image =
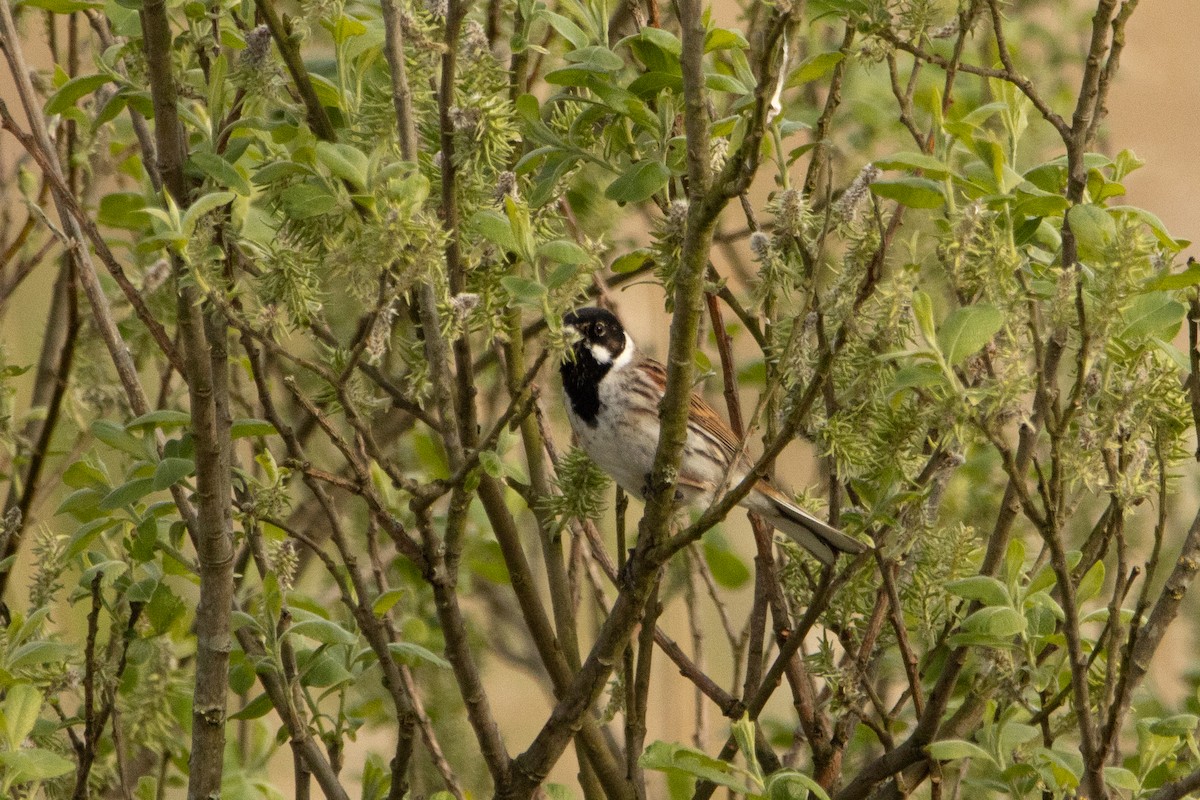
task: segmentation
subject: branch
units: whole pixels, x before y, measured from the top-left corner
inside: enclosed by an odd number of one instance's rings
[[[70,251],[79,268],[79,275],[98,331],[105,344],[134,413],[139,415],[148,413],[150,409],[131,355],[116,324],[108,298],[102,287],[89,251],[82,244],[84,237],[76,218],[69,210],[69,195],[56,188],[53,194],[62,224],[72,244]],[[0,5],[0,47],[4,51],[20,99],[30,125],[32,141],[36,143],[37,149],[47,156],[47,177],[52,177],[65,187],[54,146],[51,142],[29,77],[30,73],[20,45],[20,39],[7,2]],[[0,99],[0,115],[5,121],[5,127],[17,127],[4,102]]]
[[[408,83],[404,51],[404,37],[401,16],[396,4],[396,0],[381,0],[381,5],[385,37],[385,52],[391,72],[392,93],[397,122],[401,155],[405,161],[416,162],[419,139],[416,132],[411,90]]]
[[[200,588],[196,620],[197,643],[189,790],[190,797],[207,797],[221,791],[234,594],[234,555],[232,535],[232,443],[226,327],[213,315],[202,314],[198,290],[186,280],[180,257],[172,256],[178,284],[179,331],[184,350],[184,376],[187,382],[196,455],[197,518],[191,532],[198,556]],[[180,207],[187,204],[190,189],[183,171],[187,156],[186,135],[178,114],[176,85],[172,69],[173,38],[164,0],[146,0],[140,12],[154,114],[159,170],[165,187]]]
[[[299,50],[298,42],[280,19],[273,3],[268,0],[255,0],[255,5],[267,25],[304,104],[306,111],[306,118],[311,129],[321,140],[333,142],[337,140],[336,132],[325,110],[318,97]]]
[[[1058,132],[1065,141],[1071,136],[1071,129],[1065,120],[1041,97],[1033,83],[1010,67],[1002,69],[987,68],[967,63],[957,63],[957,71],[984,77],[1000,79],[1013,85],[1029,99],[1042,115]],[[895,33],[885,28],[874,31],[883,40],[919,59],[948,70],[953,63],[938,54],[926,51],[911,42],[900,39]],[[1002,58],[1010,58],[1005,51]]]

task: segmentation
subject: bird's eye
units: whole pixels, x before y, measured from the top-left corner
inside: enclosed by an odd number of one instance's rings
[[[594,331],[596,336],[601,337],[605,335],[606,331],[606,326],[604,322],[597,322],[594,326]]]

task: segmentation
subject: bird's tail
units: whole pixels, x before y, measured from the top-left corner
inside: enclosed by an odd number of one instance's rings
[[[760,493],[760,501],[753,504],[755,510],[776,528],[815,556],[818,560],[827,565],[833,564],[838,553],[859,554],[867,551],[868,545],[847,535],[792,503],[776,490],[769,488]]]

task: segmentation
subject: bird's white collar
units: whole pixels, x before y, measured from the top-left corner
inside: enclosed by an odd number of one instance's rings
[[[612,364],[612,370],[619,370],[629,365],[634,358],[635,346],[631,337],[626,331],[625,336],[625,345],[621,352],[614,361],[610,352],[600,344],[591,344],[590,349],[594,358],[598,364]]]

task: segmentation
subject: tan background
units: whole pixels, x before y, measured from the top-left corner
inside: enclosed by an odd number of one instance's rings
[[[1111,152],[1128,147],[1149,163],[1125,181],[1129,192],[1125,201],[1156,212],[1176,237],[1200,239],[1200,205],[1196,197],[1200,181],[1200,66],[1195,49],[1200,39],[1200,3],[1195,0],[1156,0],[1142,4],[1131,21],[1120,76],[1111,96],[1108,137]],[[514,753],[526,746],[549,707],[548,700],[526,676],[497,668],[490,675],[491,696]],[[660,657],[653,696],[659,700],[651,711],[649,739],[688,740],[693,726],[692,689]],[[25,330],[39,330],[46,303],[48,283],[35,279],[22,288],[0,330],[11,363],[29,363],[36,359],[38,343],[21,334]],[[633,334],[651,349],[661,348],[666,328],[658,290],[645,287],[623,293],[620,298]],[[1159,664],[1168,674],[1179,674],[1167,659],[1183,662],[1187,648],[1164,646]],[[359,743],[387,753],[391,737],[384,731],[361,736]],[[710,666],[727,651],[714,629],[707,640]],[[554,772],[555,779],[573,784],[574,761],[569,754]],[[286,791],[291,778],[286,749],[280,753],[280,789]],[[677,630],[684,629],[678,602],[666,610],[666,623]],[[14,143],[6,136],[0,143],[0,158],[12,158]],[[29,44],[27,54],[37,66],[45,67],[45,55]],[[710,715],[710,732],[724,738],[722,722]],[[360,758],[352,754],[348,759],[348,774],[356,773]],[[0,90],[12,106],[15,98],[6,84]],[[744,608],[733,608],[735,614],[744,613]],[[718,676],[729,671],[716,669]],[[1194,246],[1188,252],[1200,254]]]

